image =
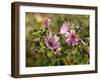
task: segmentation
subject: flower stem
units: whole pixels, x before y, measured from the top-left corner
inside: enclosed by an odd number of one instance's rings
[[[80,38],[81,43],[86,46],[87,44],[81,39]]]
[[[49,61],[52,66],[52,61],[51,60],[48,56],[45,50],[45,56],[47,57],[48,61],[48,63]]]

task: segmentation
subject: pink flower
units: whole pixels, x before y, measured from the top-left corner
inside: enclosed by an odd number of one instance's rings
[[[64,22],[61,27],[60,32],[60,34],[64,34],[69,30],[69,26],[67,22]]]
[[[65,35],[66,39],[66,42],[68,46],[72,45],[73,46],[78,45],[79,40],[79,36],[78,35],[75,31],[76,30],[71,30],[71,32],[67,32]]]
[[[50,26],[51,19],[49,17],[45,17],[44,22],[46,30],[47,28],[48,30],[49,24]]]
[[[56,49],[60,47],[59,37],[57,37],[57,35],[52,36],[52,34],[49,34],[46,39],[45,42],[46,40],[46,46],[50,49]]]

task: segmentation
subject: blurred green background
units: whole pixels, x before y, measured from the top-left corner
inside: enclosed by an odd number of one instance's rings
[[[70,65],[85,64],[89,64],[89,38],[90,40],[89,35],[89,16],[87,15],[79,15],[63,14],[56,14],[40,13],[36,13],[26,12],[26,16],[25,16],[26,18],[25,22],[26,26],[26,67],[44,66],[49,66],[66,65]],[[86,46],[81,43],[80,42],[78,46],[73,48],[74,47],[65,47],[67,48],[63,51],[62,49],[60,52],[62,54],[57,55],[53,54],[53,52],[45,48],[44,44],[43,43],[43,37],[44,32],[45,32],[43,28],[45,27],[44,24],[44,18],[47,16],[51,18],[50,28],[53,34],[57,34],[60,30],[61,26],[62,25],[64,21],[69,21],[76,26],[80,26],[79,30],[78,31],[79,37],[87,44]],[[46,55],[48,56],[44,55],[45,51],[44,53],[45,49],[47,51]],[[49,57],[50,61],[50,63],[49,60],[47,58],[47,56]],[[51,61],[52,64],[50,64]],[[42,33],[41,31],[42,29]],[[42,44],[42,48],[41,46]]]

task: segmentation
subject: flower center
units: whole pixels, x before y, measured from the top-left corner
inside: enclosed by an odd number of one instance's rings
[[[49,40],[48,43],[50,46],[53,46],[53,40]]]
[[[72,39],[76,38],[75,37],[72,33],[71,38]]]

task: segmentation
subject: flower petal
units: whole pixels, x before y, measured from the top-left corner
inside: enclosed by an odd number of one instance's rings
[[[72,45],[73,46],[78,45],[79,40],[79,36],[78,35],[75,31],[76,30],[71,30],[71,32],[66,32],[65,36],[66,38],[66,42],[68,45],[68,46]]]
[[[69,29],[67,22],[64,22],[61,27],[60,32],[60,34],[62,34],[66,33]]]
[[[45,28],[48,28],[51,20],[49,17],[45,17],[44,22]]]
[[[57,35],[52,36],[52,34],[49,34],[46,39],[45,42],[46,46],[50,49],[56,49],[60,47],[59,37],[57,37]]]
[[[54,37],[55,41],[58,41],[59,40],[59,36],[58,38],[57,35],[52,36]]]
[[[67,37],[66,42],[68,45],[69,47],[71,44],[71,40],[72,39],[68,38]]]
[[[53,48],[56,49],[60,47],[60,43],[59,42],[55,42],[57,43],[54,43]]]
[[[72,41],[72,46],[78,45],[78,42],[76,41]]]
[[[71,32],[72,34],[76,34],[75,30],[72,29]]]
[[[47,37],[48,40],[52,38],[52,34],[50,33]]]
[[[79,38],[77,34],[75,37],[75,41],[79,41]]]
[[[66,38],[71,37],[71,33],[70,32],[66,32],[65,36]]]

